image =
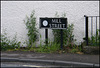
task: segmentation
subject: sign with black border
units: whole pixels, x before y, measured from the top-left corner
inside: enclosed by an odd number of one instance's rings
[[[67,18],[40,18],[40,28],[51,29],[67,29]]]

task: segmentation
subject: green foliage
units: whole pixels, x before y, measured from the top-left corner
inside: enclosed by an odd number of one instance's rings
[[[99,42],[100,38],[99,33],[100,30],[98,28],[96,34],[98,34],[93,36],[89,38],[88,37],[88,42],[89,46],[99,46]],[[85,38],[82,39],[85,40]],[[97,40],[97,44],[96,42]]]
[[[80,52],[83,52],[83,48],[82,45],[79,45],[78,48]]]
[[[76,53],[79,52],[79,53],[82,53],[83,52],[83,49],[82,48],[81,45],[72,45],[71,47],[70,46],[67,46],[67,49],[66,50],[67,50],[67,52],[69,52],[69,53]],[[65,48],[66,48],[66,47]]]
[[[48,53],[56,52],[56,51],[60,49],[60,44],[54,43],[56,42],[50,42],[49,40],[48,46],[46,45],[42,45],[41,43],[43,42],[40,42],[39,48],[34,50],[36,51],[35,52]]]
[[[52,32],[53,30],[54,40],[55,41],[51,42],[49,41],[48,45],[42,45],[40,42],[40,45],[38,49],[35,50],[38,52],[52,52],[60,50],[60,44],[61,38],[61,34],[59,29],[53,29]],[[73,24],[69,24],[67,27],[67,29],[63,30],[63,42],[65,46],[71,46],[71,48],[74,44],[75,39],[74,38],[73,32],[74,28],[73,27],[74,25]],[[66,13],[64,13],[63,15],[62,13],[62,18],[66,17]],[[56,12],[55,16],[58,17],[59,17],[58,13]]]
[[[28,40],[28,46],[31,47],[36,40],[37,38],[37,32],[38,32],[35,26],[36,26],[36,17],[33,15],[35,15],[35,11],[33,11],[30,16],[29,18],[28,15],[25,21],[24,19],[25,26],[26,24],[26,29],[28,30],[28,34],[27,34],[29,39]]]
[[[65,46],[72,45],[73,45],[75,40],[74,37],[73,33],[74,27],[73,29],[74,25],[73,24],[69,24],[67,27],[67,29],[64,29],[63,32],[63,42]],[[61,38],[60,40],[61,34],[59,29],[53,29],[54,38],[54,42],[59,43],[60,43],[60,42]],[[66,15],[65,12],[64,14],[62,14],[63,19]],[[55,16],[58,17],[59,17],[58,13],[56,13]]]
[[[20,47],[20,43],[22,42],[18,42],[16,39],[16,34],[15,37],[12,37],[14,38],[10,40],[7,36],[7,33],[4,32],[4,34],[1,34],[1,39],[0,37],[1,41],[1,46],[0,44],[1,48],[1,52],[2,51],[13,49],[19,49]]]
[[[89,37],[89,42],[91,46],[99,46],[99,41],[100,43],[99,39],[100,41],[99,32],[100,30],[98,28],[96,34],[97,32],[97,36],[95,35],[90,38]],[[97,44],[96,42],[97,39]]]
[[[78,52],[78,49],[75,48],[71,50],[71,53],[75,53]]]

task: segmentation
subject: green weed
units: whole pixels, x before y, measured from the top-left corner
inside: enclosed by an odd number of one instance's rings
[[[38,37],[37,36],[38,30],[37,32],[36,25],[36,17],[33,15],[35,15],[35,11],[32,11],[32,12],[29,18],[28,15],[25,21],[24,19],[24,22],[26,26],[26,28],[28,31],[27,36],[28,34],[28,43],[27,44],[29,48],[30,46],[30,49]]]
[[[3,51],[13,49],[19,49],[20,47],[21,42],[18,42],[16,39],[16,34],[14,38],[13,36],[13,39],[9,39],[7,36],[7,34],[4,30],[4,34],[1,34],[1,38],[0,39],[1,39],[1,43],[0,48],[1,46],[1,51]]]

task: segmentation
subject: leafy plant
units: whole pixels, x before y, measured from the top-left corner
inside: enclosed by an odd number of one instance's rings
[[[37,34],[38,32],[35,26],[36,26],[36,17],[33,15],[35,15],[35,11],[31,11],[33,12],[31,14],[29,18],[28,15],[25,21],[24,19],[25,26],[26,24],[26,30],[27,28],[28,32],[27,34],[29,39],[28,40],[28,47],[32,47],[33,43],[35,42],[37,38]]]
[[[99,32],[100,30],[98,28],[96,34],[98,35],[93,35],[93,36],[88,38],[88,45],[91,46],[99,46],[99,41],[100,43],[99,39],[100,40]],[[86,38],[83,38],[83,40],[86,40]]]
[[[50,42],[49,40],[48,45],[48,46],[40,44],[43,42],[40,42],[39,48],[35,49],[35,52],[48,53],[56,52],[56,51],[60,49],[60,44],[54,43],[56,42]]]
[[[1,34],[1,39],[0,37],[1,41],[1,46],[0,44],[1,48],[1,51],[4,50],[2,51],[6,50],[15,49],[19,49],[20,47],[20,43],[22,42],[18,42],[16,39],[16,34],[14,38],[13,36],[13,39],[9,39],[7,36],[7,34],[4,30],[4,34]]]
[[[83,52],[83,48],[82,45],[79,45],[78,48],[80,52]]]
[[[92,36],[89,40],[90,45],[93,46],[99,46],[99,41],[100,43],[99,39],[100,41],[99,32],[100,30],[98,28],[96,33],[97,35]]]
[[[71,50],[71,53],[75,53],[79,50],[75,48]]]
[[[63,42],[65,46],[69,46],[74,44],[75,39],[74,38],[73,32],[74,28],[73,27],[74,25],[73,24],[69,24],[67,27],[67,29],[64,29],[63,32]],[[54,42],[59,43],[60,43],[60,42],[61,38],[60,40],[61,35],[60,34],[60,30],[58,29],[53,29],[54,38]],[[65,13],[63,14],[62,15],[63,18],[67,16],[66,15]],[[59,17],[58,13],[56,13],[55,16],[58,17]]]

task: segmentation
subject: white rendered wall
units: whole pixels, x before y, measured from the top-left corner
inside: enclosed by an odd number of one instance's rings
[[[69,24],[73,23],[74,25],[74,34],[76,39],[77,39],[76,43],[80,44],[79,43],[84,40],[81,38],[85,37],[85,24],[84,15],[89,15],[87,16],[91,15],[90,16],[96,15],[99,16],[99,1],[1,1],[1,31],[2,33],[4,28],[5,29],[6,27],[6,32],[7,32],[9,36],[13,37],[15,34],[16,32],[17,34],[17,40],[23,42],[21,43],[25,46],[27,45],[23,44],[24,41],[28,39],[27,35],[27,31],[25,27],[25,25],[23,21],[25,19],[26,15],[29,16],[30,16],[30,15],[33,9],[34,11],[35,9],[35,15],[37,19],[37,28],[42,36],[41,40],[44,40],[45,38],[45,36],[44,29],[39,29],[39,19],[41,17],[55,17],[55,14],[57,11],[60,16],[64,13],[66,13],[66,17],[68,18],[68,24]],[[52,41],[53,37],[52,30],[49,29],[49,37]],[[39,41],[36,42],[39,43]]]

